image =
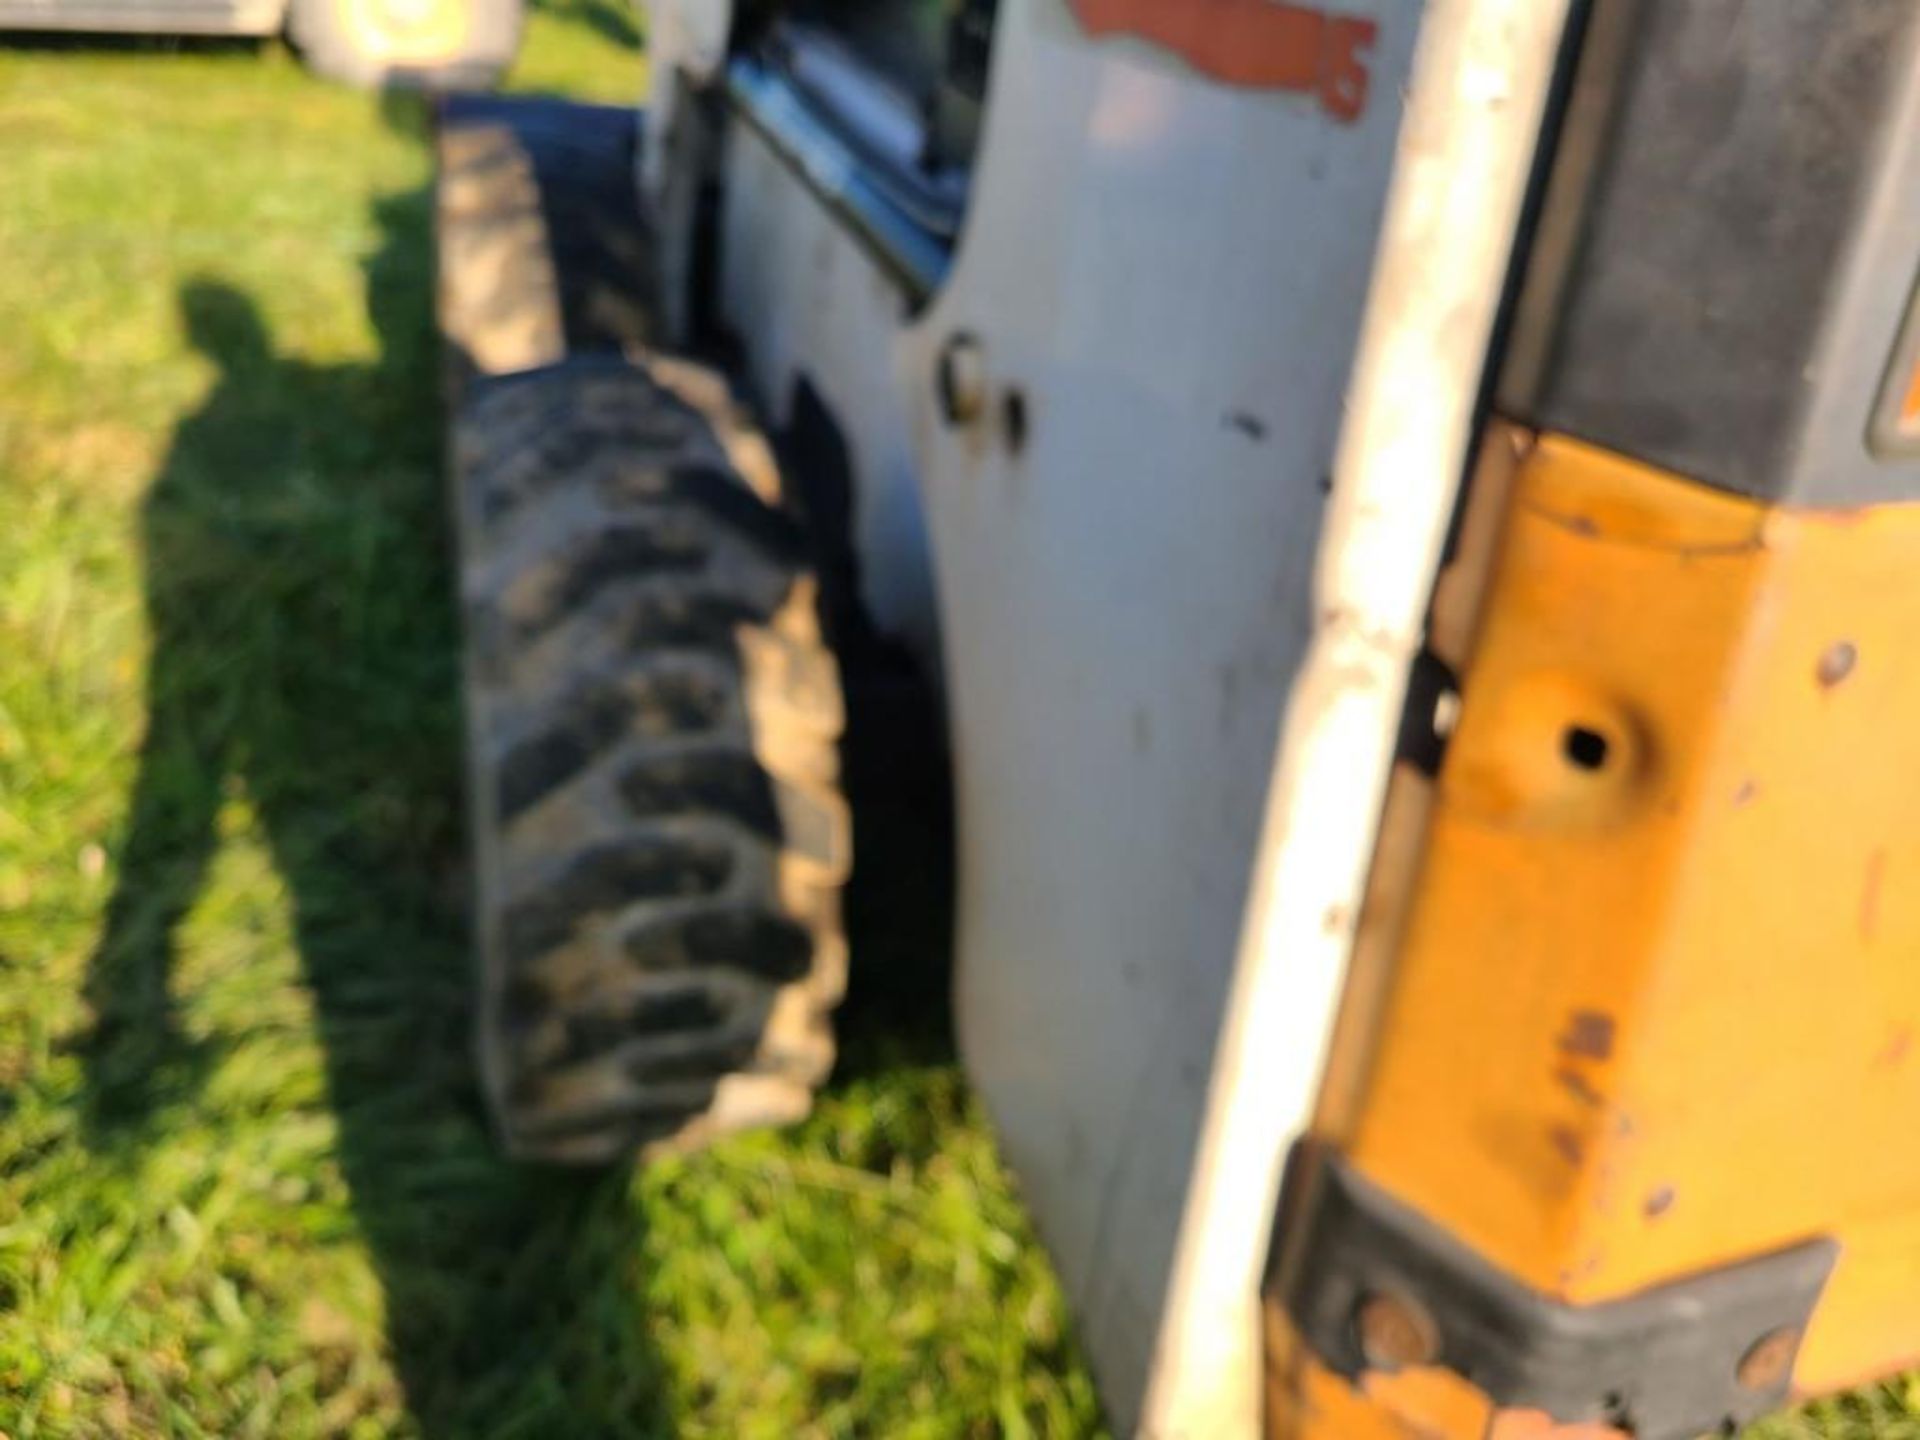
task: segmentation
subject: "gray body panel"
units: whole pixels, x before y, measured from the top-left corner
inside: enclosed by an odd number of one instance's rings
[[[1752,5],[1740,0],[1607,0],[1595,9],[1592,86],[1576,88],[1561,152],[1557,173],[1540,232],[1556,263],[1534,265],[1523,297],[1501,404],[1511,413],[1743,495],[1806,507],[1848,506],[1920,497],[1920,463],[1900,446],[1869,438],[1884,428],[1888,374],[1920,265],[1920,9],[1907,0]],[[1610,105],[1583,105],[1585,88],[1610,91]]]

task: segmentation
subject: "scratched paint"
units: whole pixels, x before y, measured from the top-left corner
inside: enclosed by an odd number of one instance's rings
[[[1613,1017],[1603,1012],[1582,1009],[1574,1011],[1567,1017],[1566,1027],[1555,1042],[1564,1055],[1599,1061],[1609,1060],[1613,1052],[1616,1028]]]
[[[1277,0],[1068,0],[1068,4],[1090,36],[1132,35],[1178,54],[1201,72],[1229,84],[1253,89],[1274,89],[1315,96],[1326,113],[1342,123],[1354,123],[1365,113],[1370,91],[1367,59],[1378,37],[1378,23],[1370,17],[1336,14]]]

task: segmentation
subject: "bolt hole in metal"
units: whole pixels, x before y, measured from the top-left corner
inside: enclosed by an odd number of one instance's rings
[[[1818,682],[1823,689],[1830,689],[1839,684],[1851,674],[1857,662],[1858,654],[1856,647],[1850,642],[1840,641],[1829,647],[1822,655],[1818,663],[1816,674]]]
[[[1354,1315],[1355,1334],[1368,1367],[1386,1373],[1435,1363],[1441,1350],[1437,1325],[1425,1309],[1416,1302],[1400,1295],[1377,1293],[1364,1298]]]
[[[1579,769],[1596,773],[1606,767],[1612,744],[1604,733],[1590,727],[1576,724],[1568,726],[1562,735],[1562,753],[1569,763]]]
[[[1008,388],[1002,397],[1002,425],[1007,445],[1011,453],[1017,456],[1023,452],[1027,444],[1030,421],[1028,405],[1024,394],[1020,389]]]
[[[1747,1390],[1766,1391],[1784,1384],[1791,1376],[1801,1337],[1800,1330],[1791,1326],[1784,1326],[1764,1334],[1750,1347],[1739,1363],[1736,1380]]]
[[[979,418],[985,406],[987,385],[983,350],[977,337],[968,332],[959,332],[948,338],[938,357],[936,373],[936,389],[943,416],[949,425],[967,424]]]

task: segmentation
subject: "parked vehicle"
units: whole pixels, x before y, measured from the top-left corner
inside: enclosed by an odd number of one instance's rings
[[[437,87],[485,85],[507,69],[519,46],[524,0],[0,0],[0,29],[167,35],[289,37],[311,68],[334,79],[365,86],[400,83]]]
[[[1905,0],[1776,5],[1545,0],[1020,0],[840,5],[653,0],[651,104],[636,137],[599,112],[456,105],[443,131],[442,250],[469,629],[488,1084],[507,1144],[531,1158],[601,1159],[799,1114],[831,1065],[830,1017],[848,974],[840,887],[877,857],[845,788],[842,687],[878,642],[909,652],[942,698],[955,790],[957,1004],[962,1052],[1056,1261],[1115,1423],[1154,1437],[1616,1434],[1679,1440],[1890,1370],[1920,1354],[1920,1152],[1898,1141],[1920,1101],[1920,847],[1907,780],[1920,771],[1920,312],[1920,8]]]

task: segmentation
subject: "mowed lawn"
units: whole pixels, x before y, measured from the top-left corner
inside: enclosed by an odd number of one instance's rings
[[[512,1168],[492,1152],[470,1076],[456,629],[439,463],[424,110],[316,84],[278,47],[12,43],[0,47],[0,1433],[37,1437],[452,1437],[1094,1435],[1101,1424],[1052,1279],[949,1050],[938,961],[899,955],[887,998],[852,1007],[847,1062],[811,1123],[639,1173],[580,1175]],[[537,13],[517,85],[626,101],[645,84],[638,37],[625,9],[567,0]]]

